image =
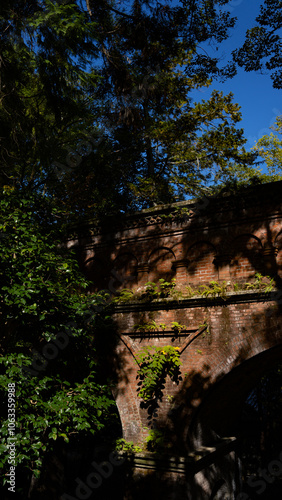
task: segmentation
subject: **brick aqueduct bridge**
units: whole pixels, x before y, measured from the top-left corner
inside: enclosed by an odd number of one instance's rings
[[[282,293],[280,280],[282,276],[282,181],[243,190],[240,195],[227,194],[220,197],[156,207],[118,220],[104,232],[90,225],[81,228],[76,240],[69,241],[69,246],[77,246],[81,259],[81,265],[87,275],[93,282],[93,290],[109,289],[112,294],[125,287],[140,293],[148,281],[158,283],[159,279],[176,280],[176,286],[172,296],[146,301],[136,299],[116,304],[113,317],[116,327],[116,341],[112,363],[117,379],[115,397],[122,426],[124,439],[139,445],[143,443],[148,433],[148,413],[137,394],[137,364],[134,357],[142,347],[172,345],[180,350],[182,380],[178,385],[167,379],[164,394],[155,418],[154,428],[164,432],[167,440],[167,454],[155,455],[140,453],[135,456],[133,470],[135,489],[129,488],[126,498],[135,500],[144,497],[168,499],[239,499],[240,485],[239,466],[236,451],[236,430],[247,395],[266,371],[282,359]],[[203,290],[200,286],[209,284],[212,280],[227,287],[226,297],[220,294],[187,296],[187,286]],[[256,273],[274,277],[275,285],[272,291],[266,293],[261,285],[245,288],[245,282],[254,282]],[[139,332],[133,325],[154,322],[157,326],[154,332]],[[177,336],[172,328],[172,321],[186,326]]]

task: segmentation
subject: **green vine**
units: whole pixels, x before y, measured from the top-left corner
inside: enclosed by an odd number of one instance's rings
[[[139,379],[137,392],[139,397],[145,402],[161,400],[163,396],[163,391],[165,384],[166,377],[168,376],[177,383],[181,380],[179,367],[182,364],[180,360],[180,348],[168,345],[163,347],[145,347],[137,354],[136,359],[140,366],[137,376],[137,379]]]
[[[171,447],[171,443],[168,442],[165,435],[163,431],[158,429],[150,429],[148,435],[145,440],[146,444],[146,448],[149,452],[160,453],[164,453]]]

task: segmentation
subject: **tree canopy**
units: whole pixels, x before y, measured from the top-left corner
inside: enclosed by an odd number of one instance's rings
[[[278,89],[282,88],[282,70],[281,53],[282,43],[281,38],[282,16],[282,4],[280,0],[265,0],[260,7],[260,13],[256,20],[257,25],[247,30],[245,42],[241,48],[236,49],[233,53],[234,60],[247,71],[254,71],[269,72],[273,81],[273,87]]]
[[[269,178],[273,180],[281,180],[282,172],[282,136],[281,138],[282,130],[282,117],[278,116],[276,119],[275,124],[270,128],[274,131],[267,135],[262,136],[257,142],[254,148],[254,150],[258,152],[259,156],[263,158],[267,167]]]
[[[1,181],[5,184],[11,184],[32,189],[41,189],[44,184],[52,183],[54,170],[53,161],[66,157],[66,150],[72,143],[74,137],[89,124],[93,122],[93,117],[89,115],[90,109],[88,87],[96,84],[98,76],[91,71],[85,71],[87,61],[93,59],[96,53],[94,24],[87,23],[87,17],[75,2],[29,1],[21,0],[17,2],[7,2],[0,7],[0,21],[2,37],[1,44],[1,105],[0,112],[1,134]]]
[[[245,152],[243,131],[236,127],[241,118],[238,104],[232,102],[232,95],[225,96],[215,91],[209,99],[196,102],[192,99],[191,92],[209,85],[214,78],[224,78],[233,74],[231,66],[220,67],[220,57],[209,56],[207,49],[209,44],[217,46],[226,38],[235,21],[226,10],[220,10],[228,1],[204,0],[198,2],[187,0],[172,4],[155,1],[113,2],[90,0],[86,2],[45,0],[39,1],[21,1],[5,3],[0,9],[0,19],[2,34],[1,75],[1,182],[47,193],[67,209],[71,208],[83,216],[138,209],[154,203],[170,201],[189,195],[199,194],[208,186],[219,183],[224,179],[236,176],[236,166],[243,168],[253,163],[253,154]]]

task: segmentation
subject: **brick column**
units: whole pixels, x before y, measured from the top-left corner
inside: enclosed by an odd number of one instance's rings
[[[147,281],[148,283],[149,277],[149,275],[150,267],[148,263],[140,263],[137,267],[137,282],[138,286],[144,286]]]
[[[278,249],[274,247],[266,241],[262,253],[263,254],[264,270],[265,274],[270,275],[275,274],[276,272],[276,258],[278,251]]]
[[[230,255],[226,254],[221,254],[216,256],[213,262],[216,267],[217,267],[219,280],[230,280],[230,265],[231,259]]]
[[[177,286],[186,285],[188,280],[188,274],[187,269],[189,264],[189,260],[185,259],[180,259],[172,262],[172,266],[176,273],[175,275],[176,283]]]

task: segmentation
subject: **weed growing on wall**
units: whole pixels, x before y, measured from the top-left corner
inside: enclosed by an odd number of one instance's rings
[[[210,298],[221,297],[224,301],[227,297],[227,294],[231,292],[241,292],[245,290],[250,291],[259,291],[264,293],[268,293],[274,290],[275,286],[275,282],[274,278],[256,273],[254,276],[254,281],[245,283],[236,283],[229,281],[217,282],[219,281],[212,280],[207,284],[202,285],[198,288],[193,288],[189,285],[185,286],[185,290],[176,290],[175,288],[177,284],[175,279],[172,279],[169,283],[162,279],[159,280],[159,285],[153,282],[146,283],[144,289],[135,291],[124,289],[120,291],[118,296],[114,298],[113,302],[117,303],[121,303],[137,301],[152,301],[156,299],[187,299],[199,296],[205,298]]]

